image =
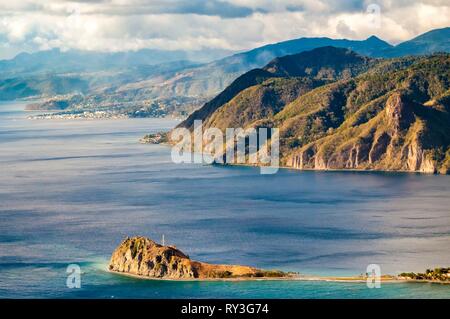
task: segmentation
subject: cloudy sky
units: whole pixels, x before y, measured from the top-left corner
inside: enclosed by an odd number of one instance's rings
[[[196,50],[206,48],[223,49],[237,51],[256,47],[265,44],[306,36],[324,36],[339,38],[363,39],[373,34],[393,43],[409,39],[431,29],[450,26],[450,0],[444,0],[270,0],[12,0],[0,0],[0,58],[10,57],[21,51],[33,51],[53,48],[110,51],[135,50],[145,48]]]

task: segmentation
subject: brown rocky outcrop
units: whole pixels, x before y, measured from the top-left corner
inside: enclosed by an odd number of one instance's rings
[[[393,93],[389,98],[386,104],[386,113],[389,120],[389,124],[396,130],[401,129],[405,129],[409,127],[414,121],[414,116],[412,108],[412,103],[407,100],[404,96],[399,93]]]
[[[110,271],[151,278],[160,279],[205,279],[244,278],[285,277],[289,275],[279,271],[267,271],[247,266],[231,265],[218,265],[205,263],[191,260],[188,256],[173,246],[163,246],[145,237],[134,237],[132,238],[126,238],[116,249],[112,255],[109,266]]]

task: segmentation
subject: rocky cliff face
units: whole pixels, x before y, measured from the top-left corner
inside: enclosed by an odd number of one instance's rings
[[[424,145],[427,128],[423,121],[414,113],[414,108],[419,107],[400,93],[394,93],[388,99],[385,106],[385,112],[381,112],[373,119],[358,129],[352,127],[338,132],[333,135],[327,136],[303,147],[298,152],[294,152],[287,160],[287,166],[299,169],[314,169],[318,170],[337,169],[363,169],[396,170],[429,173],[434,173],[438,170],[436,160],[432,158],[432,153],[425,150]],[[342,139],[343,134],[347,139]]]
[[[131,238],[126,238],[116,249],[112,255],[109,266],[110,271],[151,278],[168,279],[210,279],[233,278],[266,277],[284,277],[288,275],[278,271],[265,271],[246,266],[230,265],[214,265],[191,260],[188,256],[173,246],[162,246],[147,238],[143,237],[135,237]]]

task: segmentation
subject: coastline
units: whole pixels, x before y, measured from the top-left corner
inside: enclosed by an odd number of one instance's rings
[[[419,171],[399,170],[393,170],[371,169],[351,169],[347,168],[341,169],[324,169],[304,168],[300,169],[295,167],[283,166],[279,165],[279,169],[296,171],[299,172],[303,171],[312,172],[348,172],[371,173],[386,173],[393,174],[397,173],[408,174],[416,174],[427,175],[440,176],[440,175],[444,176],[449,174],[444,174],[424,172]],[[216,163],[211,165],[224,166],[228,166],[233,167],[231,166],[253,167],[258,168],[265,167],[261,165],[241,164],[224,164]]]
[[[397,173],[406,174],[417,174],[431,176],[445,176],[450,174],[444,174],[437,172],[433,173],[429,172],[414,171],[406,170],[394,170],[372,169],[351,169],[347,168],[341,169],[323,169],[305,168],[301,168],[303,169],[293,167],[280,165],[278,168],[284,170],[288,170],[300,172],[302,171],[313,172],[347,172],[370,173],[382,173],[393,174]],[[228,163],[212,163],[211,165],[217,166],[242,167],[247,167],[260,168],[265,166],[260,165],[241,163],[236,163],[232,164]],[[154,143],[144,142],[142,137],[139,141],[140,144],[156,145],[160,145],[170,147],[173,145],[168,142]]]
[[[235,278],[203,278],[183,279],[163,278],[159,278],[144,276],[123,272],[113,271],[106,269],[105,270],[109,273],[142,280],[160,281],[179,282],[236,282],[259,281],[305,281],[324,282],[347,283],[367,283],[367,278],[359,276],[342,277],[326,276],[302,275],[300,274],[287,277],[251,277],[243,278],[245,277]],[[381,278],[381,283],[422,283],[441,284],[448,285],[450,282],[427,280],[406,279],[402,279],[395,276],[383,275]]]

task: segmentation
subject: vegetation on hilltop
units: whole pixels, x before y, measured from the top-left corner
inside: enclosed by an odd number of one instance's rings
[[[444,282],[450,282],[450,268],[436,268],[434,269],[428,269],[423,273],[416,273],[412,272],[406,273],[400,273],[399,277],[411,280],[437,281]]]

